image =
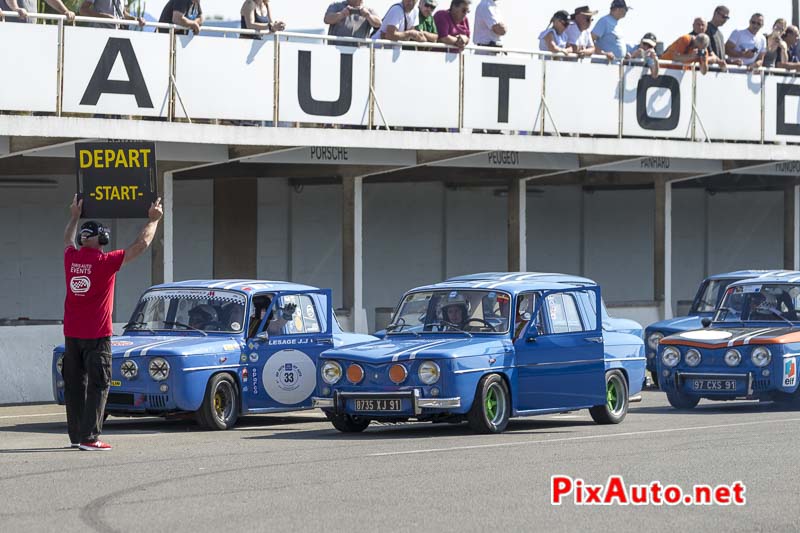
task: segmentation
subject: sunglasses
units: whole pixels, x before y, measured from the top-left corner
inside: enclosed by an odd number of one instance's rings
[[[756,20],[750,20],[750,24],[759,26],[763,26],[763,22]]]

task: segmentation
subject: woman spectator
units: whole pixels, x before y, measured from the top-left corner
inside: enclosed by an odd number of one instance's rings
[[[650,73],[653,78],[658,78],[659,74],[659,60],[656,52],[657,38],[653,33],[649,32],[642,37],[639,45],[630,55],[630,59],[644,59],[645,67],[650,70]]]
[[[452,0],[449,10],[444,10],[437,12],[434,16],[434,21],[436,25],[439,38],[438,42],[458,47],[456,49],[448,49],[447,52],[461,52],[469,43],[471,34],[469,22],[467,16],[470,11],[470,0]]]
[[[256,30],[263,32],[283,31],[285,28],[285,23],[278,21],[273,22],[269,0],[245,0],[240,11],[241,17],[241,28]],[[255,39],[259,36],[254,35],[240,34],[241,38]]]
[[[784,32],[777,30],[767,36],[767,49],[765,54],[763,66],[769,68],[775,68],[778,64],[786,62],[788,56],[787,47],[782,37]]]
[[[554,54],[569,54],[570,50],[567,39],[566,31],[569,25],[569,13],[563,9],[554,14],[547,29],[539,35],[539,50],[553,53]]]

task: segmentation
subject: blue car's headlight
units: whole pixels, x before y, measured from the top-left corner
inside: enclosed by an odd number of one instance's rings
[[[156,381],[163,381],[168,378],[170,371],[170,366],[167,360],[161,357],[155,357],[149,362],[148,368],[149,376]]]
[[[702,355],[698,350],[694,349],[690,349],[685,353],[684,359],[687,365],[691,367],[697,367],[701,363],[702,359]]]
[[[658,332],[654,332],[649,335],[647,339],[647,345],[653,352],[657,351],[659,343],[664,337],[663,333]]]
[[[121,364],[120,368],[120,372],[122,376],[129,380],[136,378],[138,374],[138,366],[135,361],[128,359]]]
[[[731,367],[734,367],[739,365],[742,359],[741,355],[739,351],[735,349],[731,349],[726,352],[724,356],[724,360],[727,365]]]
[[[56,363],[56,367],[58,374],[63,376],[63,374],[64,354],[61,354],[58,358]]]
[[[664,350],[661,357],[663,364],[667,367],[672,368],[678,365],[681,359],[680,351],[676,348],[671,346],[667,346]]]
[[[321,377],[324,382],[329,385],[334,385],[342,378],[342,367],[336,361],[325,361],[321,368]]]
[[[768,365],[771,361],[771,353],[769,349],[763,346],[758,346],[754,348],[751,354],[751,360],[753,364],[757,367],[764,367]]]
[[[431,385],[435,383],[440,379],[441,371],[439,365],[432,361],[425,361],[420,366],[418,370],[418,375],[422,384]]]

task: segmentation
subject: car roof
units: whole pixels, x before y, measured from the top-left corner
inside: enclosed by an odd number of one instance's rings
[[[426,290],[495,290],[508,292],[512,294],[516,294],[527,291],[536,290],[562,290],[566,288],[583,288],[587,286],[597,286],[590,279],[588,284],[584,282],[578,283],[562,283],[545,280],[538,280],[534,278],[529,280],[487,280],[483,279],[469,280],[449,280],[434,284],[417,287],[408,292],[414,292]]]
[[[179,288],[194,288],[228,290],[233,290],[242,292],[259,291],[297,291],[318,290],[317,287],[283,281],[256,280],[248,279],[217,279],[215,280],[188,280],[166,283],[151,287],[152,289]]]
[[[795,283],[800,282],[800,271],[782,270],[784,271],[772,271],[769,273],[753,278],[741,280],[731,284],[731,287],[746,285],[756,283]]]
[[[707,280],[714,280],[735,278],[738,279],[749,279],[779,274],[786,271],[782,270],[740,270],[736,271],[716,274],[708,277]]]
[[[580,276],[558,273],[532,272],[484,272],[459,276],[450,278],[446,281],[450,282],[459,281],[477,281],[481,280],[506,281],[545,281],[557,283],[566,283],[584,285],[586,284],[597,285],[593,280]]]

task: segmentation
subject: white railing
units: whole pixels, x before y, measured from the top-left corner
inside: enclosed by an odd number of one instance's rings
[[[332,124],[368,128],[420,128],[444,131],[497,130],[533,135],[578,135],[770,142],[800,141],[800,83],[793,72],[766,68],[754,73],[738,67],[701,74],[693,67],[661,61],[661,77],[652,79],[641,61],[610,62],[603,56],[581,59],[532,50],[467,47],[463,54],[446,52],[454,47],[437,43],[391,42],[286,32],[265,34],[255,30],[203,26],[200,37],[179,34],[184,29],[171,24],[147,23],[145,27],[166,30],[166,34],[79,27],[59,15],[29,14],[31,18],[57,23],[49,25],[0,22],[0,69],[6,76],[0,87],[0,111],[38,112],[42,114],[139,118],[150,117],[168,121],[212,120],[235,125],[294,127],[309,124]],[[137,21],[76,17],[76,23],[137,27]],[[252,35],[256,39],[205,39],[201,34]],[[3,12],[5,18],[18,17],[15,12]],[[16,50],[36,51],[13,55]]]

